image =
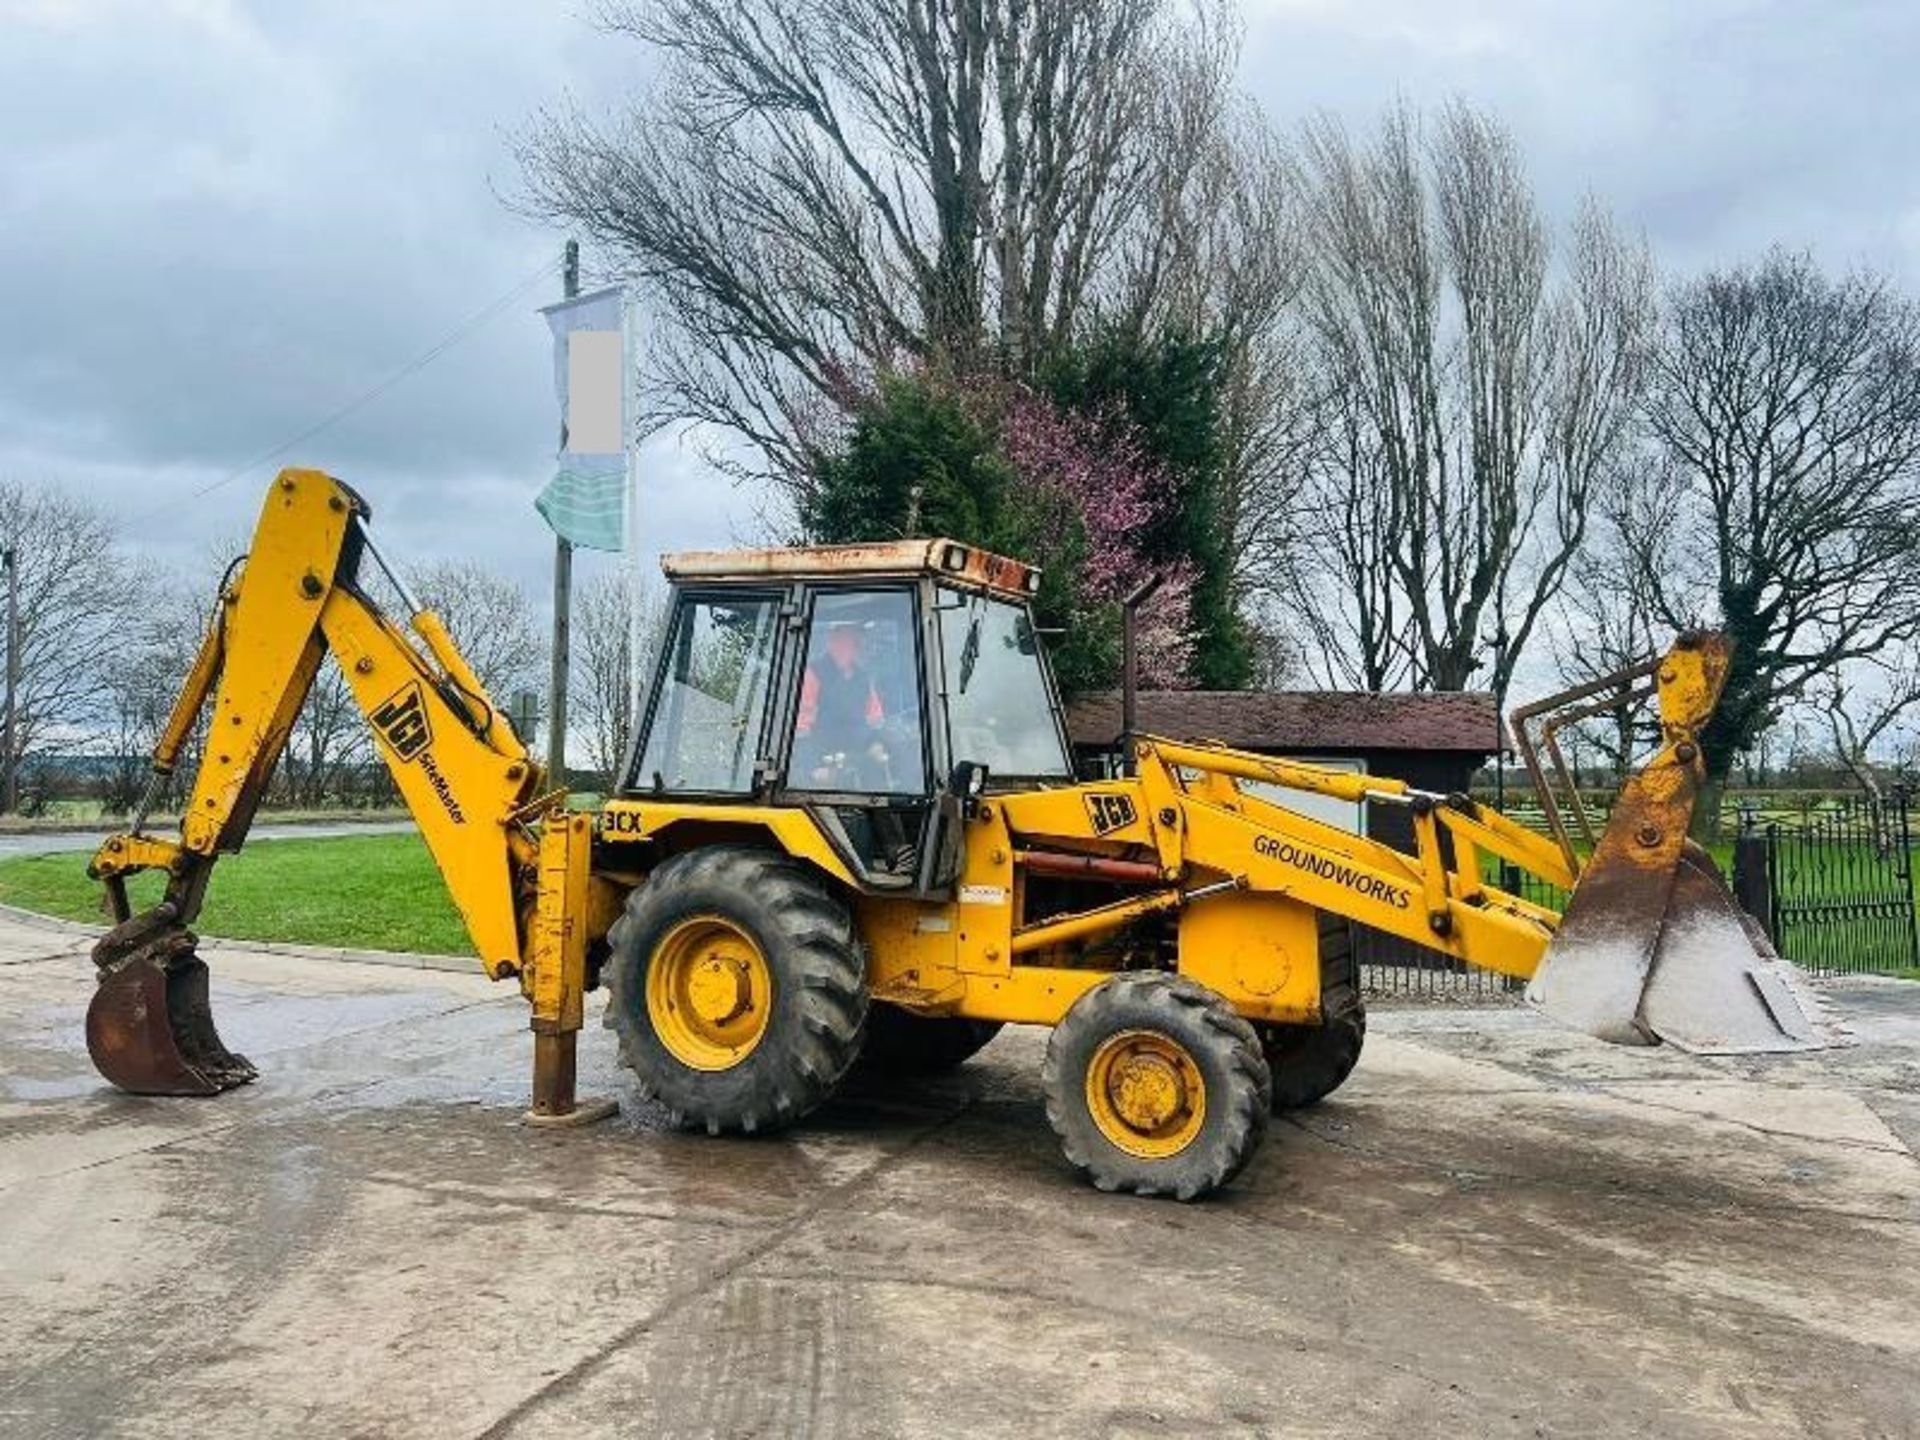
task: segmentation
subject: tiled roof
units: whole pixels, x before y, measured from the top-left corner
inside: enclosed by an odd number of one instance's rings
[[[1138,696],[1138,728],[1145,732],[1185,740],[1212,740],[1244,749],[1301,753],[1406,750],[1493,754],[1500,740],[1496,698],[1485,692],[1397,693],[1217,691],[1141,691]],[[1076,746],[1106,748],[1117,742],[1122,726],[1122,703],[1118,690],[1083,695],[1068,707],[1068,727]]]

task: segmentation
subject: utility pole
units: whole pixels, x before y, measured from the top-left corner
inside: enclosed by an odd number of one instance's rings
[[[1496,681],[1494,688],[1495,708],[1495,809],[1504,815],[1505,809],[1505,768],[1507,761],[1507,736],[1505,710],[1507,683],[1505,676],[1509,638],[1503,619],[1499,619],[1493,639]]]
[[[0,551],[0,568],[4,568],[7,582],[6,651],[6,685],[4,729],[5,768],[4,813],[14,813],[18,807],[18,770],[16,744],[17,724],[17,697],[19,682],[19,647],[18,576],[16,547],[9,545]]]
[[[570,616],[572,544],[556,532],[553,598],[553,617],[547,755],[546,764],[549,788],[566,785],[566,742],[570,656]],[[579,248],[577,240],[569,239],[564,248],[563,275],[564,298],[571,299],[579,294]],[[559,449],[564,452],[567,441],[563,419]]]

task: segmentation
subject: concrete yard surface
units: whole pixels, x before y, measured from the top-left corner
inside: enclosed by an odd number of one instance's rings
[[[260,1082],[212,1101],[146,1100],[114,1093],[90,1071],[80,1034],[93,976],[82,938],[6,924],[0,933],[0,1433],[10,1437],[237,1435],[505,1436],[1681,1436],[1920,1435],[1920,986],[1860,981],[1827,990],[1859,1043],[1814,1055],[1735,1063],[1616,1049],[1553,1029],[1524,1009],[1380,1010],[1357,1077],[1322,1107],[1282,1121],[1232,1190],[1195,1206],[1102,1195],[1075,1180],[1047,1128],[1037,1079],[1044,1034],[1010,1031],[954,1075],[904,1088],[864,1079],[796,1132],[720,1141],[671,1132],[621,1084],[608,1035],[593,1023],[582,1042],[583,1093],[620,1093],[622,1117],[573,1132],[521,1127],[531,1048],[517,994],[472,977],[214,949],[217,1012],[225,1039],[262,1067]]]

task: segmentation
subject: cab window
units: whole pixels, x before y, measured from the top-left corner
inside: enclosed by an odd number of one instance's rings
[[[653,716],[635,781],[640,789],[745,794],[753,789],[778,631],[779,600],[771,596],[731,597],[686,599],[679,604],[668,639]]]
[[[954,760],[981,762],[997,775],[1035,778],[1070,777],[1071,767],[1051,698],[1037,635],[1025,607],[980,596],[944,595],[939,611],[951,750]]]
[[[814,596],[799,690],[787,784],[793,790],[917,797],[928,793],[913,596],[908,590],[821,591]]]

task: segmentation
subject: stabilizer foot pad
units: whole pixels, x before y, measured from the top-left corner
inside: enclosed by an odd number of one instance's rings
[[[523,1115],[522,1122],[532,1128],[572,1128],[588,1125],[618,1114],[620,1105],[616,1099],[606,1098],[578,1102],[571,1111],[555,1114],[543,1114],[530,1110]]]

